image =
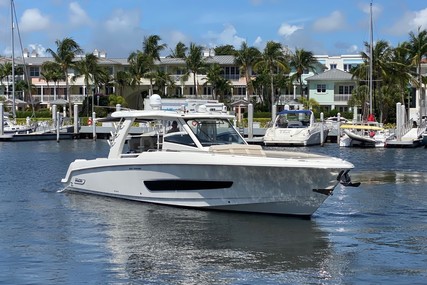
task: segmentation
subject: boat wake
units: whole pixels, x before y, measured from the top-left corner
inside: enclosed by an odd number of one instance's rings
[[[427,183],[427,176],[425,172],[418,172],[410,171],[412,172],[398,171],[364,171],[360,172],[353,172],[351,177],[355,180],[360,181],[364,184],[391,184],[389,183],[398,184],[418,184]]]

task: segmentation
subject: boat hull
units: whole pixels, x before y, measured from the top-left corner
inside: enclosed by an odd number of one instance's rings
[[[340,142],[340,146],[355,147],[377,148],[381,148],[385,147],[386,142],[386,138],[383,136],[378,136],[372,137],[359,135],[352,132],[348,130],[343,130],[343,131],[346,136],[342,137]]]
[[[314,161],[307,160],[306,165],[293,166],[283,158],[261,158],[240,156],[238,165],[232,163],[234,155],[202,154],[197,154],[194,161],[185,162],[183,155],[192,155],[183,153],[166,153],[170,158],[158,151],[156,156],[149,152],[142,154],[137,158],[78,160],[71,164],[66,176],[62,181],[66,186],[66,190],[102,195],[144,202],[178,206],[222,210],[292,215],[310,216],[318,209],[339,182],[337,178],[341,170],[353,168],[350,163],[337,164],[336,168],[316,167]]]
[[[300,129],[275,128],[270,130],[272,131],[267,130],[264,139],[264,144],[267,145],[290,146],[306,146],[319,145],[325,142],[329,131],[326,127],[323,131],[323,139],[321,136],[321,130],[311,129],[306,128]]]

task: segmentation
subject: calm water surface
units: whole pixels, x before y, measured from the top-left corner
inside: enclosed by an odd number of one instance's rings
[[[297,150],[329,154],[348,160],[357,166],[352,172],[352,179],[363,182],[359,188],[338,187],[334,193],[309,221],[275,216],[201,211],[138,203],[88,195],[57,193],[62,187],[60,180],[65,174],[69,163],[77,158],[91,158],[107,155],[108,147],[105,141],[77,140],[79,141],[0,143],[0,284],[427,284],[427,176],[426,149],[349,149],[330,144],[324,147],[297,148]]]

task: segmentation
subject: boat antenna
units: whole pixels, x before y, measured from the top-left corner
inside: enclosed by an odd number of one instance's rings
[[[13,6],[14,8],[13,0],[11,0],[10,5],[11,3],[11,35],[12,55],[12,109],[13,119],[16,119],[15,102],[15,64],[14,45],[14,19]]]
[[[369,72],[369,95],[370,117],[373,113],[372,101],[373,85],[373,28],[372,9],[372,2],[371,0],[370,7],[370,50]]]

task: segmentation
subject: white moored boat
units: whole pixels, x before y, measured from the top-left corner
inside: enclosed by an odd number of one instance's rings
[[[310,110],[283,110],[277,115],[272,126],[266,130],[263,140],[265,145],[294,146],[302,146],[319,145],[325,142],[329,131],[328,127],[319,122],[315,122],[314,113]]]
[[[7,116],[3,116],[3,133],[6,134],[25,134],[33,132],[34,130],[33,126],[23,125],[19,125],[17,124]]]
[[[340,139],[340,146],[349,147],[376,147],[383,148],[386,144],[389,139],[393,137],[393,134],[391,134],[387,131],[379,124],[376,122],[366,122],[364,123],[358,123],[344,124],[340,126],[340,127],[344,134]]]
[[[198,112],[189,112],[185,110],[165,111],[159,108],[147,111],[116,111],[110,117],[117,120],[116,127],[117,132],[111,136],[109,157],[90,160],[79,159],[71,163],[64,179],[65,191],[75,191],[168,205],[224,210],[308,216],[312,215],[340,182],[352,186],[347,172],[354,167],[351,163],[337,158],[321,155],[293,152],[263,150],[261,146],[247,144],[230,122],[234,117],[223,112],[207,110],[205,106],[199,106]],[[152,127],[152,131],[138,136],[129,137],[129,131],[134,122],[145,122]],[[178,131],[167,133],[174,120],[178,123]],[[160,99],[159,95],[152,95],[151,100],[155,106],[159,105]]]

